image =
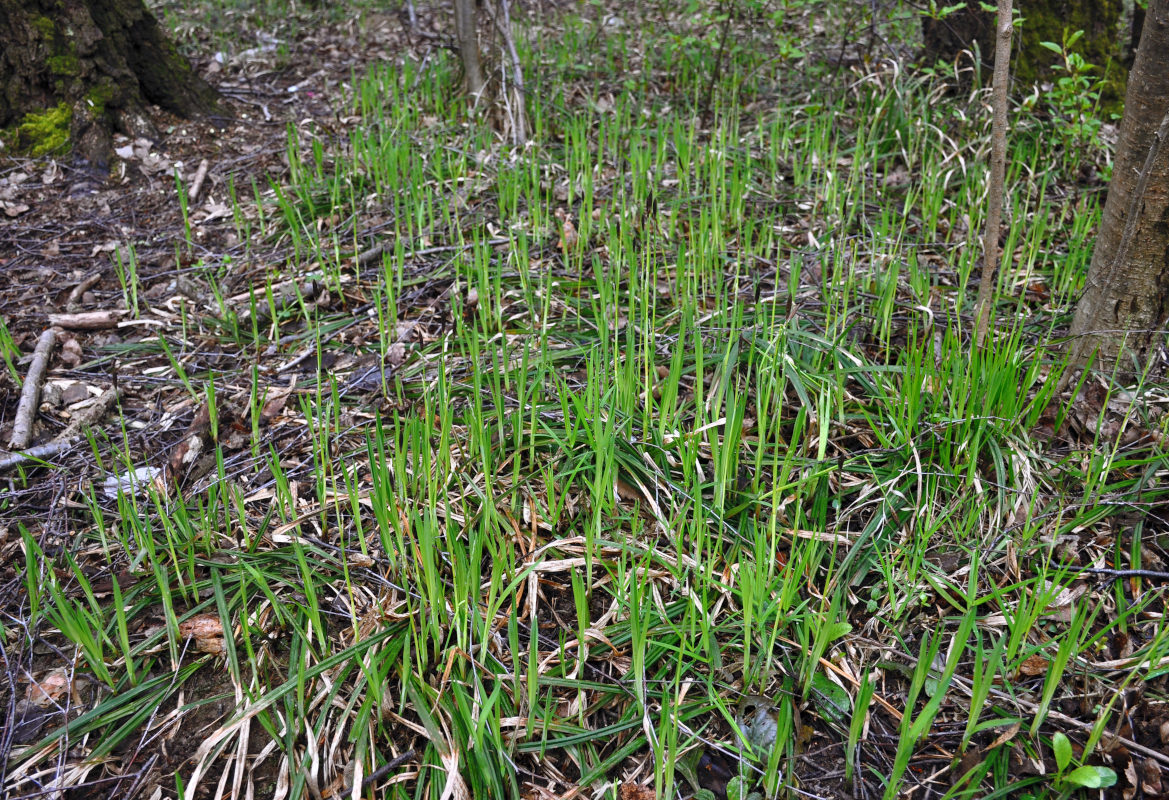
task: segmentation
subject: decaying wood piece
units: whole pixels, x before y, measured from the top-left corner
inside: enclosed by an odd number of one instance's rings
[[[49,320],[53,326],[70,330],[96,330],[112,328],[117,326],[120,319],[127,312],[114,310],[97,311],[59,314],[48,314]]]
[[[49,359],[56,342],[57,328],[50,327],[43,332],[38,340],[22,390],[10,440],[10,449],[21,450],[29,446],[32,436],[33,421],[39,402],[40,394]]]
[[[75,311],[83,295],[97,284],[101,280],[102,274],[98,272],[82,280],[70,293],[66,301],[66,310],[70,312]]]
[[[208,159],[205,158],[201,160],[188,193],[188,199],[192,202],[196,201],[200,193],[201,189],[208,173],[209,163]]]
[[[97,423],[115,403],[119,396],[119,390],[111,388],[98,397],[93,404],[80,411],[63,431],[55,439],[50,442],[0,457],[0,472],[29,461],[46,459],[54,456],[68,449],[84,434],[86,429]]]

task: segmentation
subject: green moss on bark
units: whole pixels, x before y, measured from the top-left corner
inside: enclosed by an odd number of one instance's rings
[[[108,81],[104,81],[90,88],[86,95],[86,100],[95,118],[104,116],[110,104],[120,96],[119,90]]]
[[[68,151],[72,114],[70,107],[64,102],[41,113],[27,113],[17,128],[17,147],[26,152],[35,157],[60,154]]]

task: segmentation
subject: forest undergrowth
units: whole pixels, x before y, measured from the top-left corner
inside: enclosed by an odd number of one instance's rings
[[[1013,87],[1001,267],[987,347],[971,345],[990,149],[988,92],[967,68],[917,63],[915,10],[898,4],[782,2],[532,4],[516,13],[530,141],[515,147],[492,108],[468,108],[444,10],[419,3],[417,28],[374,8],[239,7],[212,1],[158,12],[238,112],[230,131],[173,121],[166,143],[124,142],[110,187],[80,199],[60,189],[68,169],[45,160],[0,159],[5,201],[31,207],[10,223],[0,343],[4,424],[13,416],[29,353],[54,312],[103,311],[110,327],[61,332],[37,428],[45,442],[88,413],[85,437],[47,456],[5,465],[0,501],[6,721],[0,754],[6,797],[438,798],[1060,797],[1106,785],[1125,800],[1169,794],[1169,757],[1165,369],[1160,360],[1132,387],[1091,370],[1064,382],[1066,331],[1089,262],[1110,164],[1109,124],[1078,125],[1050,92]],[[209,186],[190,200],[191,181],[201,158],[210,161]]]

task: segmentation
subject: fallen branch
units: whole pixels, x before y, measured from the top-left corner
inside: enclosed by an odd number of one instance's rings
[[[126,311],[105,310],[62,314],[48,314],[49,322],[54,326],[70,330],[96,330],[113,328],[118,325],[120,317],[125,315]]]
[[[0,457],[0,472],[30,461],[47,459],[67,450],[84,434],[85,430],[100,420],[116,401],[120,393],[118,389],[112,388],[100,395],[93,404],[79,412],[60,435],[50,442]]]
[[[57,328],[50,327],[43,332],[37,342],[27,376],[24,382],[10,440],[10,449],[19,450],[27,447],[32,437],[33,420],[39,403],[40,394],[49,359],[56,342]]]

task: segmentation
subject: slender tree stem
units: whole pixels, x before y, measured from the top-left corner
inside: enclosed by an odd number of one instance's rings
[[[1007,97],[1010,52],[1013,29],[1012,0],[999,0],[996,27],[996,47],[992,94],[993,112],[991,170],[988,189],[988,207],[984,238],[984,260],[976,307],[975,347],[981,347],[988,328],[993,290],[999,258],[999,232],[1003,201],[1006,153]]]

